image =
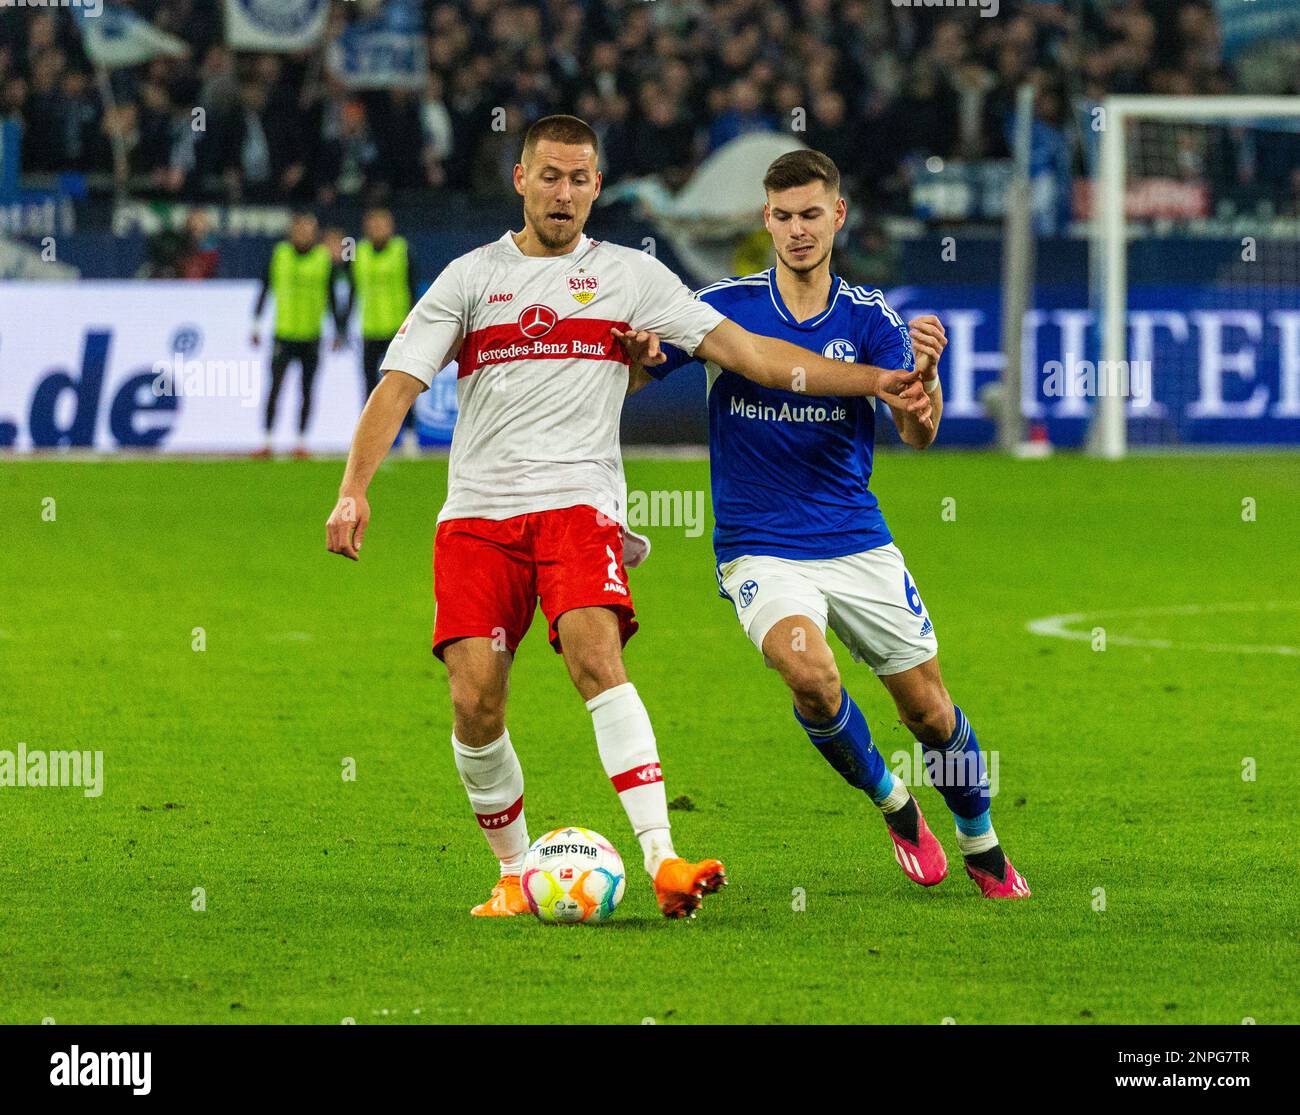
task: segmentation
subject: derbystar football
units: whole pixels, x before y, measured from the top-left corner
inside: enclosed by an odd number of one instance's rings
[[[622,898],[625,886],[624,866],[619,853],[607,839],[595,832],[581,827],[567,827],[549,832],[534,841],[526,854],[521,882],[532,911],[541,921],[561,923],[599,922],[611,917]]]

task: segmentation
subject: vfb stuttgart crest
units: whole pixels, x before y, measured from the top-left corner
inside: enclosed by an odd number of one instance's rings
[[[587,275],[582,270],[577,275],[571,276],[568,280],[569,288],[573,298],[582,305],[586,305],[595,297],[598,287],[598,279],[594,276]]]

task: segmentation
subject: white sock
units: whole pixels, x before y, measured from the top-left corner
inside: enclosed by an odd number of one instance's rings
[[[964,857],[989,850],[998,845],[999,841],[993,828],[991,826],[986,832],[975,836],[969,836],[962,833],[959,827],[956,831],[956,836],[959,849]]]
[[[510,740],[509,732],[505,731],[501,737],[481,748],[468,747],[452,735],[452,743],[456,766],[479,824],[494,855],[499,859],[502,876],[522,874],[523,860],[529,845],[523,801],[524,783],[522,770]]]
[[[604,691],[585,704],[592,715],[599,754],[604,768],[616,790],[642,848],[645,868],[653,877],[663,860],[675,857],[670,834],[665,790],[654,734],[647,712],[633,684],[628,682]]]
[[[893,786],[888,795],[876,804],[886,814],[896,812],[906,806],[911,799],[910,791],[901,778],[895,777]]]

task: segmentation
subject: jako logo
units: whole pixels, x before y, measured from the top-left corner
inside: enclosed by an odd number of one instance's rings
[[[51,1057],[50,1082],[52,1086],[130,1086],[135,1095],[148,1095],[151,1090],[151,1052],[82,1052],[75,1043],[68,1052],[55,1052]]]
[[[513,292],[497,292],[491,294],[488,299],[488,305],[499,303],[506,303],[512,300],[513,296]]]

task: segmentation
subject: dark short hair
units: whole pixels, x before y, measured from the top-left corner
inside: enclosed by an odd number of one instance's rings
[[[804,185],[816,181],[823,181],[832,192],[838,194],[840,187],[840,174],[833,160],[824,153],[810,149],[798,149],[778,157],[769,167],[763,179],[763,186],[766,192],[778,191]]]
[[[566,115],[551,115],[540,119],[531,125],[525,134],[520,162],[527,163],[540,140],[550,140],[561,143],[575,145],[589,144],[595,153],[599,153],[599,142],[595,132],[586,122],[574,116]]]

